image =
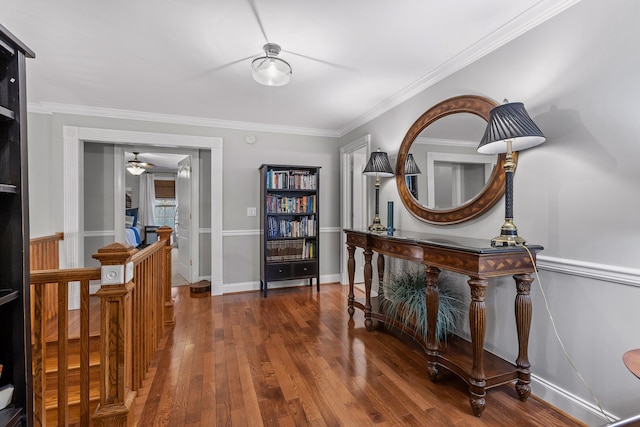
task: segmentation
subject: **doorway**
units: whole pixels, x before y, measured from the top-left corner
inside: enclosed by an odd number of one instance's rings
[[[125,170],[124,186],[116,181],[115,194],[118,199],[123,193],[127,204],[131,203],[133,208],[139,209],[140,218],[138,230],[143,239],[142,247],[154,243],[158,238],[156,230],[161,226],[168,226],[174,230],[171,236],[172,248],[172,285],[177,287],[200,281],[199,264],[193,259],[199,259],[200,248],[197,234],[193,234],[192,229],[199,229],[199,212],[195,212],[194,206],[199,206],[200,183],[199,172],[200,157],[198,150],[156,147],[140,147],[124,145],[124,158],[117,157],[115,161],[126,164],[136,152],[145,170],[137,176]],[[115,210],[114,217],[119,215],[121,211]],[[119,240],[117,235],[116,240],[133,244],[127,240]]]
[[[368,208],[368,194],[366,186],[366,179],[362,173],[370,153],[370,135],[369,134],[345,146],[340,149],[342,209],[341,216],[341,228],[361,229],[367,227],[369,215]],[[356,267],[354,283],[364,283],[364,257],[361,251],[356,251]],[[345,243],[341,248],[341,282],[344,286],[349,283],[347,268],[348,252]]]
[[[61,268],[72,268],[81,266],[84,252],[83,219],[82,215],[83,197],[82,181],[84,141],[113,144],[129,144],[149,146],[189,148],[210,151],[211,155],[208,164],[211,171],[210,179],[211,193],[211,229],[200,231],[210,233],[211,237],[211,294],[220,296],[223,292],[222,191],[223,161],[222,156],[223,138],[143,132],[120,130],[63,126],[63,191],[64,219],[63,230],[65,234],[64,247],[61,258]],[[79,287],[70,285],[70,305],[79,305]],[[120,212],[124,212],[124,198],[114,201],[121,204]],[[115,166],[123,169],[125,165],[121,164]],[[124,215],[119,221],[124,223]]]

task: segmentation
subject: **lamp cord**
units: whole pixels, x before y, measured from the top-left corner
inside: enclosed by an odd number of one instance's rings
[[[591,387],[578,369],[569,355],[561,338],[558,332],[555,321],[551,312],[547,298],[538,273],[537,265],[531,252],[527,246],[523,244],[517,244],[517,246],[525,248],[529,256],[533,266],[535,275],[544,301],[547,312],[548,313],[555,336],[560,345],[565,356],[576,374],[586,387],[597,405],[599,410],[608,422],[616,421],[606,413]]]

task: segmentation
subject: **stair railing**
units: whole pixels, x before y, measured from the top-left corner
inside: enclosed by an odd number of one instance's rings
[[[54,233],[56,234],[40,237],[30,239],[30,271],[59,269],[59,244],[64,238],[64,233],[60,232]],[[53,286],[45,287],[44,303],[47,308],[46,313],[48,319],[54,318],[57,314],[57,288]],[[32,298],[31,308],[33,314],[33,300]]]
[[[57,374],[57,425],[64,426],[69,425],[68,378],[67,373],[69,364],[68,355],[69,331],[68,292],[70,282],[80,282],[80,339],[80,401],[81,425],[89,425],[89,285],[91,280],[100,280],[100,268],[76,268],[74,269],[32,271],[29,276],[32,289],[33,312],[32,334],[33,392],[34,426],[46,426],[47,413],[46,408],[47,385],[46,374],[47,346],[46,342],[47,334],[48,307],[45,297],[47,288],[54,287],[57,294]]]
[[[57,287],[57,311],[65,315],[57,315],[58,351],[58,394],[57,425],[69,425],[67,368],[68,364],[68,285],[72,282],[80,282],[80,290],[80,425],[89,425],[91,421],[96,426],[129,425],[133,424],[131,408],[136,391],[140,387],[152,360],[165,326],[174,323],[173,302],[171,295],[171,250],[170,237],[172,230],[168,227],[160,227],[158,231],[159,241],[138,252],[130,246],[116,243],[100,248],[93,257],[102,263],[100,268],[84,268],[57,270],[31,271],[31,277],[34,321],[33,325],[34,421],[35,426],[46,425],[46,349],[47,319],[44,292],[45,286]],[[89,413],[89,284],[93,280],[101,280],[101,285],[96,294],[100,299],[100,362],[100,399],[94,414]]]

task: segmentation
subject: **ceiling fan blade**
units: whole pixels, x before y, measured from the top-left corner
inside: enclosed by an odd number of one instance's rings
[[[127,165],[132,166],[138,166],[146,169],[147,168],[153,168],[155,165],[151,163],[145,162],[141,160],[138,158],[139,152],[131,152],[134,154],[134,158],[126,162]]]
[[[266,43],[270,42],[269,41],[269,40],[264,29],[264,27],[260,18],[259,13],[257,9],[257,5],[255,4],[255,0],[248,0],[250,6],[253,12],[255,18],[257,22],[264,37]]]
[[[212,72],[218,71],[220,70],[231,66],[236,64],[256,57],[260,55],[259,54],[255,54],[227,63],[213,68],[207,71]]]
[[[194,75],[193,78],[197,78],[196,79],[208,76],[213,73],[232,66],[239,63],[249,60],[256,57],[260,55],[260,52],[255,54],[251,55],[234,61],[211,68],[204,70],[201,72]]]
[[[127,165],[132,166],[138,166],[146,169],[149,168],[153,168],[155,165],[151,163],[139,161],[140,160],[131,160],[127,162]]]
[[[282,51],[293,55],[314,61],[333,67],[341,69],[347,71],[354,71],[354,69],[350,67],[348,67],[335,63],[316,58],[301,54],[291,51],[283,49]]]

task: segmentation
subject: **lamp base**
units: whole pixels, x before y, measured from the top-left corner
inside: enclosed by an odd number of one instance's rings
[[[379,215],[376,214],[373,219],[373,223],[368,227],[369,231],[378,232],[382,232],[387,231],[387,227],[382,225],[381,222]]]
[[[506,218],[504,223],[501,229],[501,234],[491,240],[491,245],[494,247],[511,246],[522,245],[526,244],[526,240],[518,236],[517,232],[517,228],[513,222],[513,218]]]
[[[526,244],[526,240],[516,235],[501,235],[496,237],[491,240],[491,245],[494,247],[513,246]]]

